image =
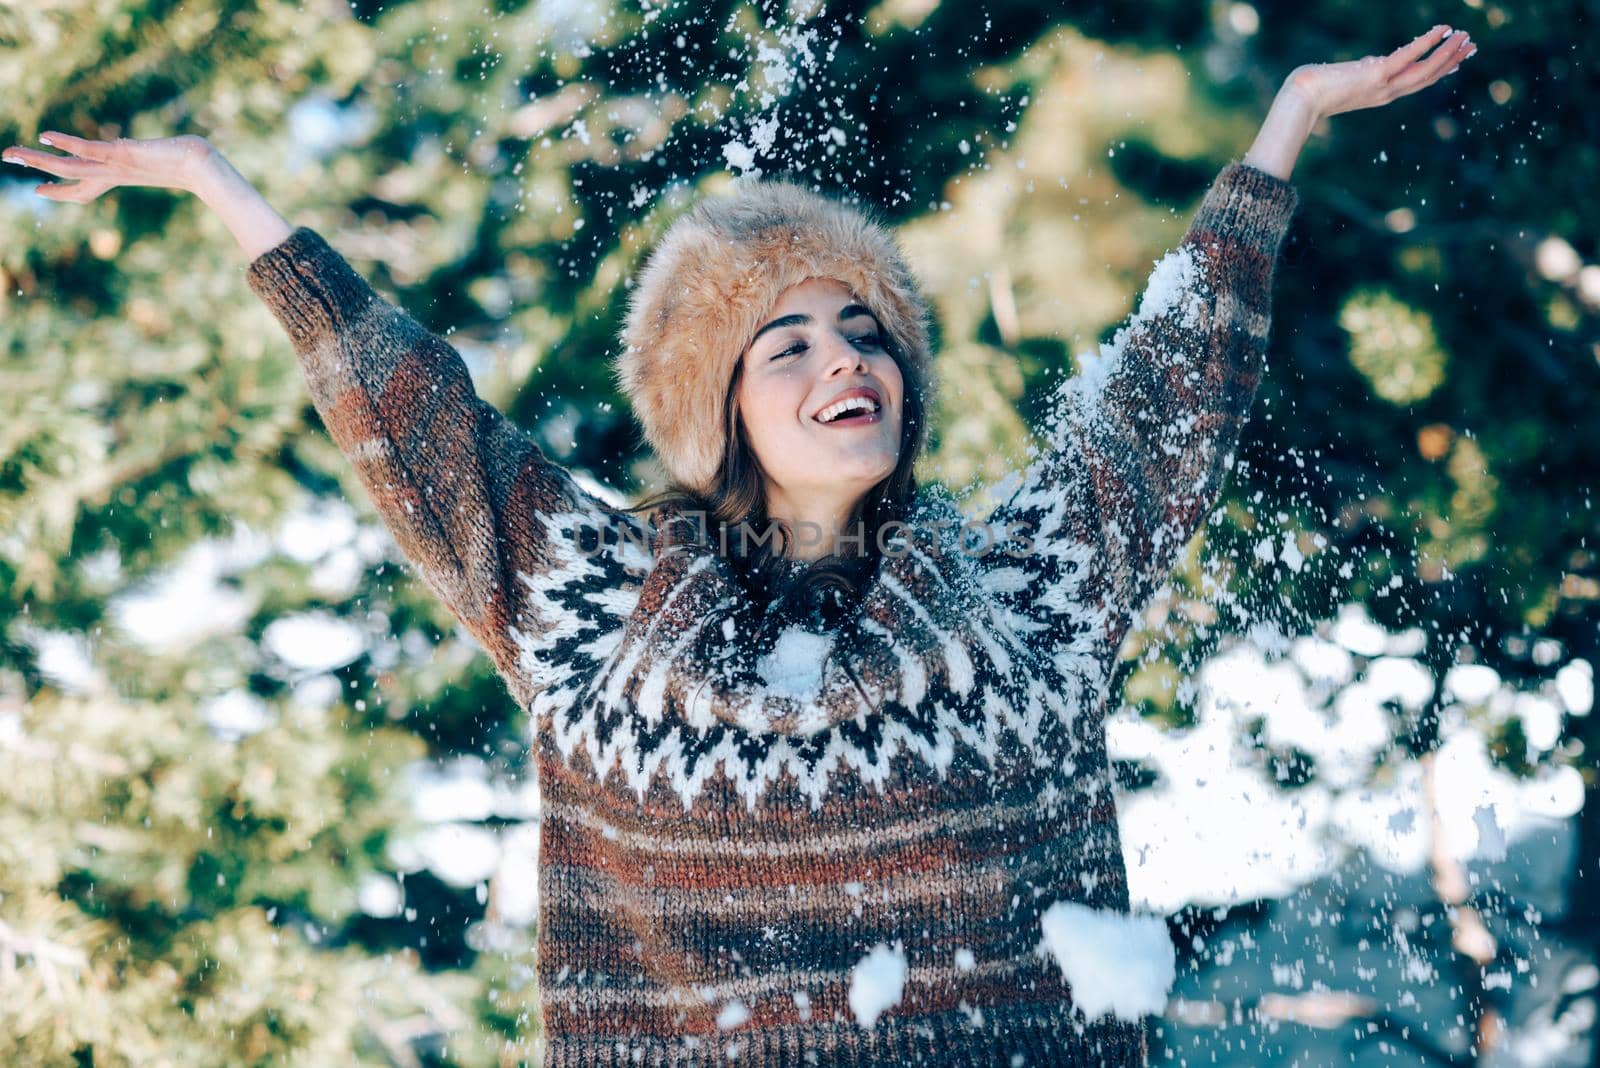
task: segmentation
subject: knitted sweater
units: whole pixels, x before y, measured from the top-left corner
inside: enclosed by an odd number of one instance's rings
[[[1086,371],[1058,386],[1041,442],[984,522],[967,527],[948,493],[925,487],[905,528],[892,528],[855,614],[826,626],[772,609],[710,547],[655,552],[644,521],[597,500],[475,392],[457,351],[372,290],[314,231],[303,227],[249,265],[247,280],[288,331],[321,417],[415,569],[482,645],[531,719],[542,803],[537,956],[547,1064],[974,1065],[1143,1064],[1144,1025],[1078,1011],[1063,968],[1044,947],[1040,918],[1057,901],[1126,912],[1129,902],[1102,726],[1117,647],[1216,500],[1263,370],[1275,263],[1299,196],[1290,183],[1234,160],[1214,180],[1179,247],[1157,262],[1139,307]],[[888,1006],[870,1005],[869,972],[889,961]]]

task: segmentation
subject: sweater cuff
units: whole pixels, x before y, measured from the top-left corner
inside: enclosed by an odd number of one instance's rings
[[[1199,227],[1214,234],[1223,234],[1275,256],[1289,228],[1289,224],[1299,202],[1298,191],[1292,183],[1251,165],[1235,160],[1224,166],[1208,192],[1197,214],[1196,222]]]
[[[256,258],[246,269],[247,282],[283,325],[297,350],[328,334],[337,334],[362,315],[379,297],[366,281],[312,229],[303,226],[296,228],[286,240]]]

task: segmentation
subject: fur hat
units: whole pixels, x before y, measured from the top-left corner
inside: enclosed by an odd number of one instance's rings
[[[933,378],[928,343],[928,309],[888,227],[868,213],[785,180],[744,180],[732,193],[705,197],[671,225],[637,277],[622,334],[623,350],[613,369],[620,389],[628,398],[650,444],[671,477],[699,492],[710,492],[726,447],[727,388],[744,352],[785,288],[813,277],[839,280],[874,314],[907,366],[907,390],[918,389],[925,411],[930,405]]]

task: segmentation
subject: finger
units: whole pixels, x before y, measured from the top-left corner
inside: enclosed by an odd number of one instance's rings
[[[79,157],[95,160],[105,159],[112,155],[116,147],[115,143],[81,138],[51,130],[42,132],[39,136],[41,143],[68,151]]]
[[[1445,43],[1424,62],[1415,64],[1391,79],[1390,88],[1397,96],[1409,94],[1434,83],[1456,67],[1465,55],[1475,51],[1475,46],[1471,44],[1470,35],[1463,30]]]
[[[1447,75],[1455,73],[1459,68],[1461,63],[1477,53],[1477,47],[1474,45],[1465,50],[1451,69],[1445,72]]]
[[[100,162],[68,156],[62,156],[19,147],[10,147],[4,153],[6,161],[14,161],[59,177],[73,178],[90,176],[104,166]]]
[[[94,199],[112,187],[113,183],[95,180],[86,180],[70,183],[47,183],[36,186],[35,193],[50,200],[80,203],[85,203]]]
[[[1434,27],[1429,31],[1391,53],[1385,60],[1385,65],[1397,72],[1413,63],[1442,41],[1446,40],[1452,28],[1447,25],[1441,24]]]
[[[1434,70],[1447,69],[1458,61],[1471,44],[1470,34],[1462,29],[1453,33],[1428,59],[1426,64],[1419,65]]]

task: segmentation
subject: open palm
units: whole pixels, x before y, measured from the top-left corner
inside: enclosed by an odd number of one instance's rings
[[[142,186],[191,190],[194,176],[213,150],[207,139],[192,135],[153,139],[102,141],[79,138],[49,130],[40,136],[41,142],[64,150],[69,155],[60,155],[12,145],[4,150],[5,161],[21,164],[75,182],[38,185],[36,192],[50,199],[84,204],[117,186]]]
[[[1303,65],[1290,73],[1287,85],[1311,105],[1314,114],[1324,117],[1360,109],[1380,106],[1434,84],[1477,51],[1466,31],[1452,31],[1442,24],[1385,56],[1367,56],[1355,61]]]

